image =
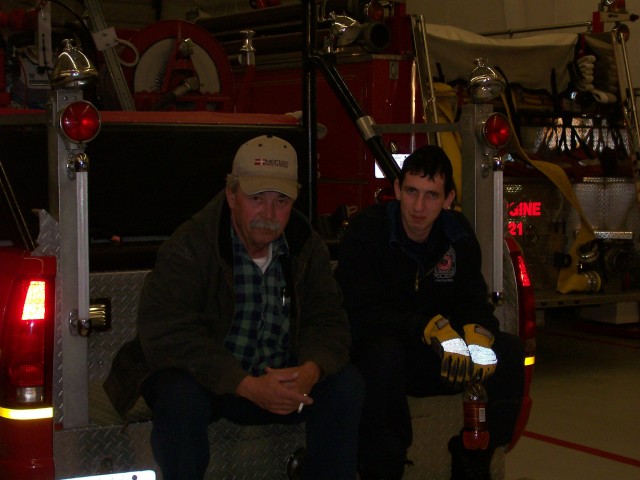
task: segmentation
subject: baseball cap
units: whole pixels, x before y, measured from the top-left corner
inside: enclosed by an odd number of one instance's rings
[[[239,148],[233,161],[232,174],[238,177],[241,190],[247,195],[268,191],[274,191],[279,192],[293,199],[297,198],[298,191],[297,164],[297,156],[295,150],[291,144],[281,138],[270,135],[263,135],[248,141]]]

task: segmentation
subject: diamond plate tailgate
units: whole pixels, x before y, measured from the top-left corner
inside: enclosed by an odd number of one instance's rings
[[[54,452],[57,479],[151,469],[156,471],[159,480],[163,477],[153,459],[149,442],[151,427],[148,409],[142,401],[136,406],[139,422],[123,425],[104,394],[102,383],[108,374],[112,360],[120,346],[135,335],[135,320],[139,294],[147,271],[91,274],[91,298],[110,298],[112,311],[112,327],[110,331],[93,334],[89,339],[89,385],[90,425],[83,428],[62,429],[54,433]],[[206,479],[287,479],[287,459],[295,450],[304,445],[304,427],[300,425],[293,426],[275,425],[241,427],[222,419],[210,426],[209,435],[212,455]],[[409,459],[415,464],[407,468],[404,479],[448,479],[450,475],[450,461],[446,446],[449,438],[458,432],[461,425],[461,405],[459,396],[422,399],[410,398],[414,428],[414,443],[409,452]],[[504,455],[500,452],[496,457],[493,467],[495,480],[504,478]],[[63,394],[55,410],[61,412]],[[61,415],[55,422],[63,422]]]

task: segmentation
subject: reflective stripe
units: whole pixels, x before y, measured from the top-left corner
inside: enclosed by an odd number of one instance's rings
[[[535,356],[527,356],[526,358],[525,356],[524,365],[526,366],[530,366],[535,364]]]
[[[497,358],[494,351],[492,349],[475,344],[472,344],[468,346],[472,361],[478,365],[493,365],[497,364]]]
[[[53,418],[53,408],[51,407],[42,408],[34,409],[11,409],[0,407],[0,417],[1,417],[13,420],[28,420],[49,418]]]
[[[469,357],[470,353],[466,343],[462,339],[458,337],[442,342],[441,345],[445,352],[457,354]]]

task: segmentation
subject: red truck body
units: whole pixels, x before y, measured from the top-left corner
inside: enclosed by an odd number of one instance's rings
[[[318,139],[309,137],[305,86],[299,54],[271,57],[254,67],[221,72],[224,95],[183,96],[164,111],[128,111],[100,109],[101,131],[92,142],[72,142],[60,132],[58,113],[63,105],[83,99],[83,93],[73,88],[52,89],[41,109],[0,111],[3,177],[5,197],[10,205],[0,226],[0,342],[11,342],[7,328],[15,323],[20,297],[14,287],[23,280],[42,278],[46,285],[46,315],[43,322],[41,399],[30,407],[39,418],[17,419],[14,414],[25,409],[5,400],[7,370],[0,370],[0,477],[10,480],[83,478],[92,475],[123,475],[112,478],[154,478],[157,470],[148,445],[149,411],[141,404],[138,420],[127,425],[101,408],[106,402],[100,386],[119,346],[134,335],[137,296],[147,271],[153,266],[156,248],[181,223],[201,208],[222,187],[236,149],[246,139],[269,132],[286,138],[298,149],[302,191],[296,206],[308,215],[325,236],[329,247],[335,246],[349,215],[382,198],[394,181],[363,137],[363,129],[376,138],[399,161],[433,134],[423,116],[407,17],[398,3],[397,17],[389,17],[391,52],[345,51],[326,58],[364,114],[356,122],[328,76],[313,73],[318,88],[309,99],[325,136]],[[504,232],[486,228],[487,201],[493,197],[493,186],[482,186],[481,162],[500,153],[476,132],[492,114],[491,107],[467,107],[460,116],[440,123],[439,129],[461,137],[462,176],[468,180],[459,188],[470,208],[464,211],[478,230],[489,279],[497,263],[505,281],[505,298],[495,304],[502,327],[522,338],[527,350],[525,401],[512,447],[524,431],[531,407],[529,392],[535,355],[535,307],[532,287],[521,248],[510,238],[496,256],[491,252],[492,244],[503,243]],[[245,476],[283,475],[283,461],[301,443],[301,432],[268,428],[242,430],[237,426],[216,422],[209,437],[219,454],[210,466],[211,478],[236,476],[239,463]],[[415,478],[449,478],[446,441],[461,421],[461,409],[455,397],[444,406],[419,399],[412,403],[415,424],[428,420],[434,407],[443,418],[441,424],[417,428],[412,455]],[[141,31],[131,37],[149,49],[171,37],[175,32],[195,30],[179,21],[152,28],[150,39]],[[134,74],[124,71],[137,105],[157,105],[170,92],[135,92]],[[91,307],[106,311],[100,323],[77,314],[83,306],[82,290],[90,290]],[[221,47],[209,48],[219,68],[230,68]],[[84,246],[76,235],[85,227],[88,231],[87,259],[76,257]],[[75,189],[87,178],[88,196],[81,201]],[[186,62],[171,64],[191,76],[196,68]],[[86,173],[78,168],[78,155],[91,159]],[[76,222],[84,207],[89,208],[87,225]],[[98,103],[106,100],[88,89],[86,96]],[[198,31],[205,47],[215,41]],[[81,264],[87,263],[89,278],[84,280]],[[164,86],[174,89],[181,81],[173,79]],[[5,349],[0,354],[0,368],[4,366]]]

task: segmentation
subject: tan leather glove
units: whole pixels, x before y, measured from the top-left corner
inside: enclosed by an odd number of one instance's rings
[[[440,315],[436,315],[429,322],[425,328],[423,334],[423,339],[426,344],[431,346],[440,356],[442,360],[441,367],[441,379],[450,387],[455,390],[461,389],[462,385],[470,380],[472,364],[469,350],[465,342],[451,326],[448,320]]]
[[[494,373],[498,362],[495,353],[492,349],[494,338],[493,334],[485,328],[476,324],[469,324],[464,326],[465,341],[468,347],[473,365],[472,373],[471,377],[473,381],[483,382]]]

